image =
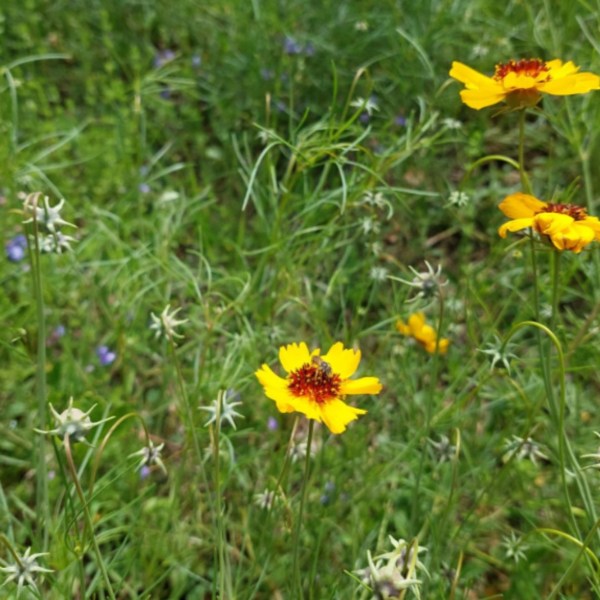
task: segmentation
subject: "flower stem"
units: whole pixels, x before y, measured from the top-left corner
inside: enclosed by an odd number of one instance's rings
[[[301,576],[299,566],[299,558],[300,536],[302,525],[303,515],[307,492],[309,475],[312,441],[314,424],[314,420],[309,420],[309,424],[307,442],[307,450],[305,460],[305,466],[302,487],[300,505],[297,519],[295,525],[293,540],[293,571],[296,590],[295,600],[300,600],[304,597],[303,593]]]
[[[111,600],[117,600],[112,587],[106,566],[103,560],[101,552],[94,533],[92,520],[88,505],[73,461],[69,437],[67,434],[64,439],[65,454],[67,458],[67,464],[75,486],[76,491],[81,503],[86,524],[86,528],[88,529],[100,571],[105,582]]]
[[[525,138],[525,126],[526,112],[523,108],[519,114],[519,137],[518,156],[519,170],[522,188],[525,193],[530,194],[532,193],[532,187],[525,168],[524,155],[524,150],[525,146],[524,142]]]
[[[32,278],[33,294],[36,305],[37,335],[36,395],[37,403],[37,427],[42,430],[46,428],[47,412],[46,359],[46,330],[44,301],[43,297],[38,224],[34,209],[32,226],[33,234],[33,250],[29,250],[29,259]],[[50,516],[48,496],[48,487],[47,466],[45,456],[45,441],[43,436],[38,436],[36,463],[36,512],[42,523],[41,545],[44,551],[47,549],[49,540],[49,526]],[[35,202],[40,198],[39,193]]]
[[[193,414],[185,387],[181,366],[177,355],[175,343],[171,335],[168,336],[170,349],[175,367],[180,395],[181,409],[183,420],[187,421],[186,432],[191,437],[194,448],[196,452],[199,464],[203,466],[203,458],[193,418]]]

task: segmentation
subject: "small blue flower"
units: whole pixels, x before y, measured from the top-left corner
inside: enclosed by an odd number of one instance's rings
[[[266,81],[272,80],[274,76],[274,73],[272,69],[265,68],[261,68],[260,71],[261,78]]]
[[[279,425],[277,419],[271,416],[268,419],[267,423],[267,427],[270,431],[274,431],[277,430]]]
[[[140,183],[138,187],[139,192],[143,194],[146,194],[150,192],[151,190],[150,186],[146,183]]]
[[[406,126],[407,122],[406,118],[402,115],[400,114],[395,117],[394,121],[394,125],[399,126],[397,127],[402,127]]]
[[[108,366],[115,361],[117,356],[115,352],[111,351],[107,346],[101,345],[96,349],[96,353],[100,363],[103,366]]]
[[[303,48],[294,38],[290,36],[285,36],[283,43],[283,48],[285,53],[289,55],[297,55],[302,53]]]
[[[6,255],[9,260],[13,262],[17,262],[21,261],[25,257],[25,253],[27,246],[27,240],[25,236],[21,234],[16,236],[5,244]]]
[[[176,55],[174,51],[170,49],[164,49],[157,52],[154,58],[154,67],[158,69],[174,59]]]
[[[192,66],[195,68],[199,68],[202,64],[202,59],[200,55],[193,55],[191,59]]]

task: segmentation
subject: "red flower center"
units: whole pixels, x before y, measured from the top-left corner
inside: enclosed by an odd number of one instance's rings
[[[552,203],[548,203],[546,207],[542,210],[538,212],[543,213],[555,213],[568,215],[577,221],[586,219],[588,216],[585,208],[574,204]]]
[[[511,60],[506,63],[500,63],[496,65],[495,70],[494,79],[500,81],[504,79],[509,73],[514,73],[518,75],[524,75],[534,78],[538,78],[541,74],[549,71],[549,70],[545,62],[538,59],[522,59],[518,61]],[[546,81],[551,78],[548,74]]]
[[[315,361],[311,363],[307,363],[298,369],[289,374],[288,390],[295,396],[300,397],[304,397],[308,396],[311,400],[319,404],[323,404],[340,396],[341,377],[337,374],[331,372],[331,368],[326,362],[321,360]]]

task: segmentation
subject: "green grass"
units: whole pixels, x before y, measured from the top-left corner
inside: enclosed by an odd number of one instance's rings
[[[496,207],[507,194],[520,190],[518,171],[500,160],[470,167],[485,155],[500,154],[518,160],[518,114],[474,111],[461,104],[458,85],[447,76],[453,59],[490,74],[495,63],[523,56],[572,60],[585,71],[600,72],[597,3],[446,1],[401,2],[125,1],[46,3],[24,0],[0,7],[0,233],[3,245],[26,230],[19,193],[41,190],[55,204],[65,197],[64,219],[77,225],[72,252],[40,256],[45,340],[27,261],[0,260],[0,466],[0,559],[14,565],[9,545],[21,556],[28,546],[53,573],[35,576],[39,593],[25,585],[21,598],[110,598],[108,579],[116,598],[294,599],[293,542],[303,483],[303,460],[286,464],[279,499],[270,512],[257,506],[256,495],[275,487],[283,468],[295,416],[278,413],[253,374],[265,362],[279,372],[278,347],[300,340],[326,351],[336,340],[363,351],[359,375],[379,376],[384,392],[351,400],[369,412],[338,437],[317,426],[298,552],[305,599],[371,598],[352,573],[368,566],[367,551],[374,557],[390,550],[389,535],[423,545],[420,598],[557,598],[577,600],[598,597],[600,573],[580,544],[599,555],[600,541],[577,485],[586,480],[595,501],[598,476],[594,469],[572,473],[573,463],[561,457],[560,424],[576,458],[597,452],[600,260],[597,246],[561,256],[558,314],[551,327],[552,275],[549,247],[537,252],[541,323],[552,328],[565,352],[565,422],[551,414],[561,378],[555,350],[541,342],[550,375],[544,376],[535,329],[525,326],[510,341],[510,370],[493,367],[487,350],[535,314],[528,240],[496,235],[504,217]],[[525,162],[536,196],[548,200],[574,185],[572,201],[599,215],[600,110],[597,93],[566,98],[546,96],[539,111],[527,113]],[[396,331],[395,321],[423,309],[434,328],[440,324],[440,302],[412,301],[416,291],[398,281],[425,269],[425,260],[444,271],[442,335],[451,341],[447,355],[434,357]],[[73,461],[93,526],[92,538],[68,462],[68,448],[61,439],[32,431],[56,427],[50,415],[42,426],[37,401],[43,376],[49,402],[61,413],[70,398],[95,421],[114,417],[86,435],[92,447],[71,443]],[[236,426],[204,427],[210,406],[224,389],[240,394]],[[150,330],[151,312],[158,316],[168,303],[184,320],[176,347]],[[155,445],[162,444],[167,477],[156,466],[142,479],[138,452],[146,442],[142,420]],[[535,463],[508,456],[505,442],[532,436],[546,457]],[[49,471],[47,502],[35,501],[43,463]],[[450,460],[441,461],[434,446],[445,435],[455,448]],[[524,557],[511,559],[505,541],[522,536]],[[378,106],[368,121],[354,101],[372,97]],[[113,363],[101,365],[96,350],[104,345],[117,354]],[[470,198],[463,207],[450,203],[450,193],[461,190]],[[300,47],[299,55],[284,52],[286,35]],[[306,439],[307,421],[301,417],[295,441]],[[0,597],[17,597],[17,585],[8,583]],[[173,57],[157,65],[155,58],[168,49]],[[40,342],[47,361],[40,367]]]

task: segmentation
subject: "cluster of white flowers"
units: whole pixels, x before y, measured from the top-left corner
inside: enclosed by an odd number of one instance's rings
[[[76,228],[75,225],[64,220],[60,214],[65,204],[65,200],[61,199],[59,203],[54,207],[50,206],[50,199],[46,196],[42,196],[41,192],[36,192],[31,194],[26,195],[23,200],[23,208],[25,215],[30,217],[24,221],[24,224],[33,223],[43,234],[40,238],[39,246],[41,251],[47,253],[55,253],[60,254],[64,251],[71,250],[71,243],[77,240],[73,237],[62,233],[59,228],[65,226]]]

